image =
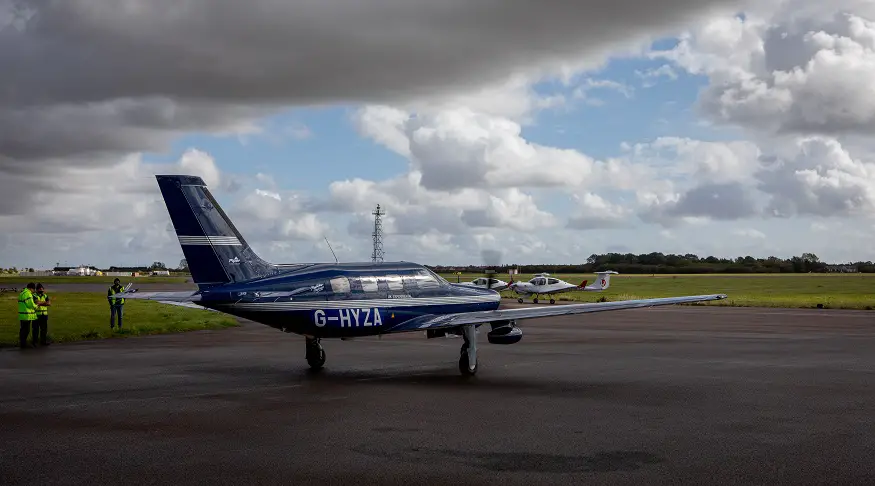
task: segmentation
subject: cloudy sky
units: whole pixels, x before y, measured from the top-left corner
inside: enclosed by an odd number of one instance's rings
[[[872,260],[875,222],[875,3],[861,0],[653,0],[442,0],[124,0],[0,0],[0,266],[50,267],[55,264],[134,265],[162,261],[173,267],[183,258],[153,176],[156,172],[200,174],[257,252],[273,262],[332,261],[324,236],[343,262],[370,259],[372,210],[378,202],[385,210],[385,258],[435,264],[480,264],[482,250],[501,250],[503,262],[580,262],[594,252],[660,252],[788,257],[810,251],[829,261]]]

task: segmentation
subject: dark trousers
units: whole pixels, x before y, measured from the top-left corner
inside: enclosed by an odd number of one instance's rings
[[[120,330],[122,328],[123,306],[124,304],[119,305],[111,304],[111,311],[110,326],[112,329],[115,323],[115,317],[118,313],[118,326]]]
[[[27,338],[30,332],[31,326],[34,321],[26,320],[20,320],[20,331],[19,333],[20,347],[23,348],[27,347]]]
[[[39,344],[45,345],[47,342],[47,327],[48,315],[38,315],[36,320],[32,322],[32,327],[33,331],[32,338],[32,342],[35,346],[39,341]]]

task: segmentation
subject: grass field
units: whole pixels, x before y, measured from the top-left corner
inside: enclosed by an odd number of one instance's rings
[[[81,340],[132,336],[211,329],[219,329],[239,325],[234,317],[216,312],[167,305],[155,302],[137,301],[129,301],[124,304],[124,330],[112,332],[109,327],[109,309],[105,294],[91,292],[51,293],[53,304],[49,312],[48,334],[52,342],[65,342]],[[19,323],[17,319],[17,293],[7,292],[0,294],[0,347],[18,346]]]
[[[814,308],[821,303],[824,308],[875,309],[875,274],[796,274],[662,275],[612,275],[610,288],[602,292],[572,292],[559,295],[557,300],[566,301],[594,302],[603,297],[610,301],[703,294],[724,293],[728,295],[727,300],[708,303],[708,305],[805,308]],[[553,275],[576,285],[587,279],[591,283],[597,278],[595,274],[558,274]],[[483,275],[479,274],[462,274],[461,281],[469,281]],[[528,281],[533,275],[521,274],[513,277],[517,281]],[[444,274],[444,278],[451,282],[456,282],[456,276]],[[503,291],[502,295],[509,298],[518,296],[509,291]],[[500,279],[508,281],[508,275],[495,275]]]
[[[169,276],[122,277],[100,276],[59,276],[37,277],[24,277],[18,276],[4,275],[0,277],[0,287],[12,287],[23,288],[28,282],[41,283],[45,285],[54,284],[86,283],[91,284],[104,284],[111,285],[115,278],[119,278],[123,284],[128,282],[165,284],[166,283],[183,283],[190,281],[191,277],[185,276]]]
[[[711,302],[706,305],[813,308],[819,304],[826,308],[875,309],[875,274],[798,274],[658,275],[613,275],[609,290],[602,292],[574,292],[557,295],[559,301],[595,302],[602,299],[613,301],[645,298],[722,293],[729,295],[726,301]],[[154,302],[128,301],[125,306],[125,331],[112,333],[108,327],[109,311],[104,292],[52,292],[55,304],[50,311],[49,335],[53,342],[120,337],[231,327],[237,325],[236,318],[221,313],[171,306]],[[19,324],[17,320],[17,292],[0,293],[0,346],[17,346]],[[64,277],[38,278],[8,277],[0,278],[0,287],[23,287],[26,282],[38,280],[47,284],[58,283],[111,284],[113,277]],[[165,283],[185,283],[189,277],[144,277],[125,281]],[[584,280],[591,282],[597,277],[593,274],[555,274],[559,278],[577,284]],[[461,276],[462,282],[473,280],[482,274],[466,274]],[[529,281],[532,275],[515,275],[515,280]],[[506,291],[501,294],[508,299],[517,297],[512,292]],[[448,281],[456,283],[456,276],[443,274]],[[507,281],[508,275],[495,275]]]

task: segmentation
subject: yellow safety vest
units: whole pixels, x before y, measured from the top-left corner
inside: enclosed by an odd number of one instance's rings
[[[122,293],[124,290],[124,288],[120,286],[117,289],[114,285],[109,288],[109,295],[113,295],[117,293]],[[116,299],[112,299],[111,302],[112,303],[116,305],[122,305],[126,302],[124,298],[118,298]]]
[[[48,315],[48,306],[37,305],[36,312],[36,316]],[[37,294],[34,294],[34,302],[36,303],[37,300],[43,301],[48,300],[49,296],[46,292],[41,296]]]
[[[31,321],[36,320],[36,306],[33,299],[33,295],[30,290],[26,288],[19,294],[18,301],[18,311],[19,321]]]

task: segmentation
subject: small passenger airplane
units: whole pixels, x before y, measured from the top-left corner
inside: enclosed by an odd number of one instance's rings
[[[614,271],[605,271],[603,272],[597,272],[598,278],[597,282],[589,286],[586,285],[587,280],[584,280],[580,285],[576,285],[551,276],[546,273],[536,275],[528,282],[512,282],[509,286],[510,289],[523,296],[528,295],[536,295],[533,299],[533,303],[538,303],[538,295],[551,295],[573,291],[602,291],[608,289],[610,285],[610,275],[619,273]],[[555,300],[551,297],[549,303],[555,305]],[[518,302],[523,303],[523,297],[519,297]]]
[[[457,285],[468,286],[483,288],[488,288],[492,290],[499,291],[507,289],[510,285],[509,283],[502,280],[490,277],[481,277],[469,282],[462,282]]]
[[[549,308],[498,309],[501,297],[497,291],[450,283],[422,265],[407,262],[271,264],[257,256],[215,200],[200,177],[184,175],[156,175],[157,181],[197,290],[181,292],[140,292],[129,290],[115,296],[127,299],[145,299],[189,307],[202,307],[245,318],[305,338],[305,357],[312,369],[320,369],[327,359],[320,339],[383,335],[424,330],[428,339],[452,334],[464,337],[458,368],[463,375],[474,375],[477,370],[477,327],[488,323],[491,328],[486,337],[492,344],[514,344],[522,339],[522,331],[516,324],[518,320],[564,315],[726,299],[726,294],[719,294],[566,305]]]

